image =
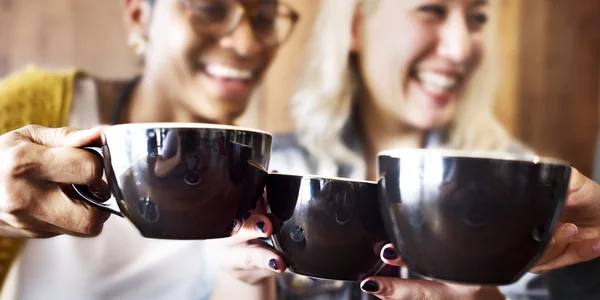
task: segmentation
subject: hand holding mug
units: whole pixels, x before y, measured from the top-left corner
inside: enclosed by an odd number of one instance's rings
[[[573,168],[571,174],[565,207],[558,230],[554,234],[552,241],[542,258],[538,261],[537,266],[532,269],[532,272],[540,273],[566,266],[591,260],[600,257],[600,185],[594,181],[586,177]]]
[[[55,129],[31,125],[0,135],[0,187],[0,233],[3,237],[44,238],[64,234],[79,236],[94,236],[99,234],[109,214],[98,210],[81,201],[73,201],[64,188],[72,184],[80,184],[93,185],[101,181],[102,173],[102,163],[92,153],[76,148],[96,142],[100,139],[102,128],[83,130],[67,127]]]
[[[437,299],[444,300],[452,299],[469,300],[483,299],[487,300],[502,299],[506,299],[498,289],[492,286],[467,285],[444,283],[426,279],[409,279],[376,276],[365,279],[361,284],[361,289],[365,292],[373,295],[381,299],[405,300],[414,299],[428,299],[433,300]],[[385,246],[381,252],[381,260],[387,264],[405,268],[405,265],[391,243]]]
[[[261,201],[247,219],[234,221],[234,234],[229,238],[224,239],[220,245],[222,248],[221,253],[224,258],[222,261],[221,267],[224,272],[243,282],[250,284],[255,284],[260,282],[264,279],[284,272],[287,266],[284,260],[268,245],[259,239],[269,237],[274,233],[274,228],[273,224],[265,212],[264,206],[264,202]]]

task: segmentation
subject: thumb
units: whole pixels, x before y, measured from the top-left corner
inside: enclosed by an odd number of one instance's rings
[[[36,125],[30,125],[17,130],[17,133],[33,142],[34,143],[50,147],[80,147],[101,141],[101,133],[105,126],[101,126],[86,130],[83,130],[72,127],[52,128]]]

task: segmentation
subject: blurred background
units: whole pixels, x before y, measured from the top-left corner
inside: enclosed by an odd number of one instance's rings
[[[499,7],[498,23],[499,42],[502,64],[502,83],[498,94],[497,111],[499,118],[512,134],[542,154],[567,160],[589,177],[600,173],[600,167],[594,167],[596,160],[600,90],[600,0],[498,0],[492,2]],[[105,77],[127,78],[136,73],[138,67],[133,52],[128,46],[123,24],[120,0],[0,0],[0,77],[31,64],[51,68],[66,68],[77,66],[88,72]],[[293,124],[288,115],[288,106],[303,59],[304,49],[318,5],[319,0],[286,0],[303,15],[290,41],[284,44],[266,79],[264,92],[240,122],[244,125],[260,128],[272,132],[284,132],[293,129]]]

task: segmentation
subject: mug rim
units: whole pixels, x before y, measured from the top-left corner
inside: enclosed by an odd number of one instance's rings
[[[568,162],[560,159],[532,154],[533,153],[523,154],[513,153],[502,151],[463,150],[432,148],[407,148],[405,149],[389,149],[381,151],[377,154],[377,158],[384,156],[396,158],[420,156],[453,157],[470,158],[491,159],[496,160],[515,161],[526,162],[536,164],[540,163],[567,166],[571,166]]]
[[[376,181],[374,181],[358,179],[350,178],[338,177],[322,176],[310,174],[299,174],[289,173],[273,172],[269,172],[268,176],[275,175],[281,175],[287,177],[294,177],[315,179],[330,180],[337,181],[341,181],[355,183],[364,183],[377,185],[379,183]]]
[[[211,129],[232,130],[236,130],[250,132],[267,135],[272,137],[271,133],[258,129],[240,126],[232,125],[216,124],[206,123],[184,122],[141,122],[139,123],[125,123],[107,126],[103,131],[111,130],[111,128],[116,129],[127,127],[134,127],[148,129],[152,128],[153,129],[161,128],[168,129]]]

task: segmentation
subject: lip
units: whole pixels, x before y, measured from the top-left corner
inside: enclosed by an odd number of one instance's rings
[[[454,97],[461,84],[463,77],[463,72],[458,71],[454,69],[442,68],[420,68],[412,72],[411,76],[411,80],[414,80],[416,84],[423,93],[429,98],[439,105],[444,105],[451,101]],[[452,89],[447,91],[441,92],[434,92],[427,88],[423,82],[417,74],[421,72],[430,72],[445,76],[454,77],[458,83]]]
[[[251,91],[254,85],[255,80],[257,76],[257,72],[252,70],[252,77],[249,79],[228,79],[214,76],[206,71],[205,64],[199,64],[198,68],[204,78],[209,79],[211,86],[221,94],[225,96],[231,96],[235,97],[244,96],[248,95]],[[230,64],[221,64],[223,65],[239,69],[249,69],[247,68],[239,67],[235,67]]]
[[[204,71],[205,71],[208,65],[220,65],[229,68],[248,71],[252,73],[252,77],[254,78],[259,72],[262,68],[260,65],[254,64],[248,64],[236,62],[213,61],[206,62],[200,61],[196,64]]]
[[[240,96],[247,95],[253,87],[253,80],[232,79],[228,79],[216,77],[213,76],[204,71],[202,73],[206,78],[210,80],[213,86],[222,93],[226,95],[236,96]]]
[[[454,94],[453,92],[435,93],[431,92],[426,88],[423,85],[419,80],[415,79],[414,79],[421,90],[424,94],[433,100],[438,104],[445,104],[449,102],[453,99]]]
[[[462,78],[464,74],[464,72],[455,69],[437,68],[419,68],[421,69],[417,69],[415,73],[422,72],[431,72],[436,73],[442,75],[454,77],[458,80],[460,81]]]

